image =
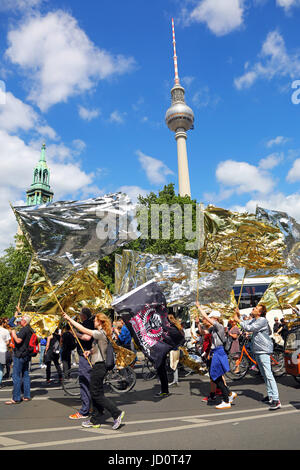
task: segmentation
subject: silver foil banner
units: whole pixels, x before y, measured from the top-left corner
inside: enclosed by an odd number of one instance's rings
[[[61,201],[38,206],[25,206],[13,208],[15,214],[23,232],[31,245],[39,261],[53,284],[57,283],[73,273],[112,253],[118,248],[138,237],[135,209],[128,196],[122,193],[114,193],[107,195],[83,201]]]
[[[296,274],[300,274],[300,224],[293,218],[286,213],[278,211],[257,207],[256,212],[256,218],[261,221],[268,223],[280,229],[284,237],[284,241],[286,247],[283,254],[286,264],[286,268],[274,269],[261,269],[253,271],[250,270],[246,272],[247,277],[266,277],[282,275]]]
[[[166,298],[167,306],[190,306],[194,305],[197,299],[197,291],[200,304],[205,305],[210,304],[215,302],[228,304],[231,300],[231,294],[236,278],[236,271],[226,271],[222,272],[216,271],[212,273],[202,273],[199,279],[197,274],[198,270],[198,260],[179,254],[173,255],[157,255],[137,252],[130,250],[123,250],[122,255],[115,255],[115,292],[117,297],[124,295],[132,290],[148,281],[153,280],[157,283],[163,292]]]

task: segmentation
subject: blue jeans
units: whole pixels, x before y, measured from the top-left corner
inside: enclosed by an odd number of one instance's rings
[[[45,350],[46,346],[44,345],[40,345],[40,356],[39,363],[40,367],[42,366],[44,359]]]
[[[87,417],[90,413],[91,398],[90,391],[90,374],[92,369],[88,361],[83,356],[79,355],[79,369],[78,367],[79,380],[81,400],[81,408],[79,411],[79,413]]]
[[[13,372],[12,376],[13,382],[13,397],[12,397],[14,401],[21,401],[21,386],[23,381],[24,393],[24,398],[30,398],[30,380],[29,371],[30,357],[23,358],[13,357]]]
[[[1,386],[3,376],[3,372],[4,366],[1,362],[0,365],[0,384]]]
[[[277,386],[271,367],[271,363],[270,354],[256,354],[256,358],[258,365],[260,371],[262,375],[266,385],[267,389],[267,393],[269,398],[275,401],[279,400],[279,395]]]

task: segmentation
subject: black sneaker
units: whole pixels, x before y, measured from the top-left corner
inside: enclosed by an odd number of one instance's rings
[[[269,410],[276,410],[280,408],[281,408],[281,404],[279,400],[273,400],[270,405]]]
[[[267,396],[265,397],[261,400],[264,404],[265,403],[271,404],[272,403],[272,399],[271,399]]]

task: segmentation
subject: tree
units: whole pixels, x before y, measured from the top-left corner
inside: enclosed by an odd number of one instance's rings
[[[159,228],[157,232],[158,238],[153,238],[151,231],[153,231],[153,212],[150,210],[155,206],[159,207],[164,205],[170,208],[175,206],[181,210],[181,214],[184,215],[184,205],[191,205],[192,217],[192,229],[195,234],[196,228],[196,210],[197,202],[188,196],[183,197],[175,194],[174,183],[167,185],[157,194],[151,192],[145,197],[139,196],[138,201],[139,205],[139,209],[137,214],[139,223],[138,228],[140,231],[142,225],[148,225],[148,231],[147,237],[137,239],[129,243],[123,248],[146,253],[173,255],[177,253],[185,255],[196,259],[198,256],[198,250],[191,250],[187,249],[187,243],[192,241],[185,236],[183,228],[183,217],[177,219],[177,228],[181,223],[182,233],[182,238],[176,238],[175,227],[174,221],[176,217],[176,213],[170,212],[170,223],[164,219],[163,213],[160,213],[158,221]],[[108,287],[113,294],[114,292],[115,252],[111,255],[106,257],[99,262],[99,277]],[[163,239],[164,229],[168,229],[165,225],[166,223],[170,229],[170,237]],[[116,253],[123,253],[121,249]]]
[[[19,249],[12,246],[5,250],[4,256],[0,258],[0,316],[6,316],[10,317],[14,314],[17,303],[18,304],[21,291],[27,273],[31,258],[31,249],[23,236]],[[25,288],[22,297],[23,301],[25,301],[29,294],[28,289]]]

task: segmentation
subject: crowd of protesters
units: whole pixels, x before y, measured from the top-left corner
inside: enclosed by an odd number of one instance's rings
[[[66,314],[63,315],[66,324],[63,330],[57,330],[48,337],[39,338],[39,358],[37,363],[41,369],[46,368],[45,377],[47,385],[51,383],[51,365],[55,366],[59,381],[69,377],[75,351],[77,359],[80,389],[81,407],[76,413],[69,415],[70,419],[83,420],[82,426],[99,428],[104,410],[108,410],[114,419],[113,429],[119,429],[125,414],[113,402],[103,394],[103,381],[106,374],[105,361],[108,342],[112,339],[119,345],[136,352],[135,345],[130,333],[121,317],[114,324],[103,314],[93,315],[89,308],[83,308],[80,313],[80,323],[74,320]],[[228,388],[225,375],[229,370],[228,353],[239,353],[241,332],[251,335],[251,350],[266,386],[267,395],[262,401],[268,404],[271,411],[281,408],[277,384],[271,369],[270,355],[273,351],[273,342],[271,335],[279,335],[284,342],[288,333],[284,320],[276,318],[272,332],[266,318],[266,310],[264,306],[254,307],[250,315],[242,318],[237,310],[224,327],[220,312],[214,310],[209,314],[197,303],[198,312],[194,332],[189,335],[188,341],[194,345],[195,354],[199,360],[206,364],[210,380],[210,394],[202,399],[220,410],[230,408],[237,395]],[[11,400],[5,402],[8,406],[31,400],[30,381],[31,358],[27,351],[30,337],[33,332],[30,326],[30,317],[17,310],[13,318],[0,318],[0,389],[3,385],[3,380],[13,378],[13,391]],[[169,383],[166,366],[167,352],[162,358],[156,372],[162,389],[155,395],[161,399],[169,396],[169,386],[178,385],[178,366],[180,359],[180,346],[186,344],[187,336],[180,320],[173,315],[169,314],[170,329],[169,333],[175,346],[169,351],[170,365],[174,372],[173,382]],[[229,338],[230,349],[225,351],[225,345]],[[221,403],[215,404],[219,397]],[[73,327],[76,331],[75,339]]]

